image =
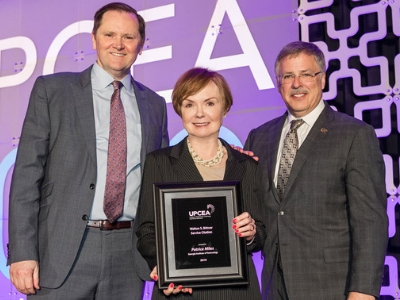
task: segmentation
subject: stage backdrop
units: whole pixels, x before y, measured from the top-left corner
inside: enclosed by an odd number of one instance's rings
[[[234,104],[229,114],[224,120],[223,137],[238,145],[242,145],[251,129],[283,113],[284,105],[275,87],[274,72],[274,60],[279,50],[290,41],[298,40],[298,24],[295,14],[298,1],[246,0],[215,0],[199,1],[177,0],[154,0],[150,1],[125,1],[142,14],[147,23],[147,38],[144,51],[135,64],[132,73],[136,79],[163,95],[168,103],[173,85],[182,73],[195,66],[201,66],[220,71],[230,84],[234,97]],[[0,299],[24,299],[9,282],[6,258],[8,203],[10,180],[22,125],[31,89],[35,79],[40,75],[64,71],[82,71],[95,61],[96,54],[91,45],[92,20],[96,10],[110,1],[62,0],[0,0],[0,179],[0,234]],[[172,105],[168,104],[169,131],[172,144],[184,136],[180,118],[175,115]],[[146,298],[150,296],[148,286]]]
[[[204,66],[221,72],[229,82],[234,96],[234,105],[225,120],[221,136],[238,145],[243,144],[249,131],[253,128],[283,113],[286,109],[275,87],[273,64],[278,51],[288,42],[300,39],[314,42],[323,49],[329,64],[329,83],[323,97],[335,108],[365,121],[373,125],[380,140],[386,164],[390,245],[385,268],[381,299],[398,299],[398,263],[400,247],[396,223],[399,219],[399,145],[398,141],[400,65],[399,47],[400,25],[400,0],[380,1],[343,1],[321,0],[317,1],[223,0],[190,1],[186,0],[154,0],[150,1],[125,1],[139,10],[147,22],[147,38],[144,51],[132,70],[135,78],[161,94],[169,103],[171,90],[178,76],[193,66]],[[57,0],[0,0],[0,227],[0,299],[26,299],[23,295],[17,293],[8,280],[8,269],[5,265],[6,257],[9,185],[22,124],[33,82],[37,76],[62,71],[81,71],[93,63],[97,55],[91,48],[90,36],[94,11],[110,1]],[[175,143],[184,136],[180,119],[168,103],[169,128],[171,143]],[[149,299],[151,287],[147,285],[145,299]],[[254,257],[260,272],[261,263],[259,256]]]

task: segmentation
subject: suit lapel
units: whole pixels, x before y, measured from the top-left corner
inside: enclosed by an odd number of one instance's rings
[[[91,71],[92,67],[90,67],[78,75],[78,85],[71,84],[71,88],[72,98],[74,99],[78,116],[79,117],[81,129],[83,133],[87,146],[90,155],[96,163],[96,137],[94,115],[93,96],[92,92],[91,79]]]
[[[268,169],[268,176],[271,180],[272,191],[276,201],[280,204],[280,199],[275,185],[273,182],[275,175],[275,168],[277,163],[277,156],[279,147],[280,139],[285,121],[287,117],[287,113],[286,113],[278,119],[276,123],[272,125],[271,129],[271,133],[269,136],[270,141],[268,142],[267,153],[267,158],[269,162]]]
[[[188,150],[187,145],[186,138],[185,138],[171,149],[170,157],[172,166],[174,170],[175,174],[177,174],[179,180],[184,181],[204,181],[196,166]]]
[[[283,198],[285,202],[286,195],[290,193],[290,190],[299,174],[305,162],[311,154],[314,148],[318,145],[319,141],[325,137],[327,132],[331,129],[332,125],[332,121],[334,117],[332,109],[326,104],[324,109],[311,129],[307,137],[297,152],[285,190]]]
[[[147,126],[150,123],[149,118],[149,114],[151,111],[148,106],[148,101],[146,101],[146,98],[142,89],[141,90],[133,79],[132,78],[132,82],[137,103],[139,111],[140,116],[141,128],[142,141],[141,148],[140,160],[142,167],[144,164],[145,158],[147,153],[146,149],[147,149],[149,138],[148,140],[149,134],[149,130],[153,130]]]

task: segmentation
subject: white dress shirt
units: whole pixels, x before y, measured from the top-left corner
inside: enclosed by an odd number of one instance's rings
[[[305,116],[297,119],[303,119],[306,122],[300,126],[297,130],[298,140],[298,150],[306,138],[312,127],[318,118],[325,106],[324,102],[322,99],[319,103],[310,113]],[[280,139],[276,162],[274,178],[274,183],[276,187],[279,169],[280,161],[284,140],[286,136],[290,129],[290,125],[291,121],[296,119],[295,117],[288,112],[288,116],[284,124]]]

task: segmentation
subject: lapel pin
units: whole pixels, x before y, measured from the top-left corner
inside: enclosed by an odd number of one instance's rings
[[[326,133],[328,130],[325,128],[321,128],[321,130],[320,131],[324,133]]]

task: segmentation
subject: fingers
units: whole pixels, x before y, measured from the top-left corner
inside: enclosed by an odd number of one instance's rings
[[[10,277],[11,281],[15,287],[20,293],[28,295],[31,294],[35,294],[35,290],[33,285],[32,276],[29,280],[28,276],[27,278],[23,277]]]
[[[232,148],[244,154],[248,155],[248,156],[253,158],[256,161],[260,160],[258,156],[255,156],[254,152],[253,152],[249,150],[242,150],[244,149],[238,146],[236,146],[232,144],[230,144],[231,148]]]
[[[168,288],[163,290],[163,293],[167,296],[171,295],[172,294],[177,294],[181,292],[186,293],[192,294],[193,291],[192,288],[183,288],[182,285],[178,285],[176,288],[175,286],[172,282],[171,284],[169,284]]]
[[[181,285],[179,285],[176,289],[173,283],[170,283],[167,289],[164,289],[163,292],[166,296],[168,296],[172,294],[176,294],[180,292],[183,289]],[[152,271],[150,275],[151,278],[156,281],[158,280],[157,267],[155,267]]]
[[[254,157],[254,153],[251,151],[244,150],[242,151],[241,152],[251,157]]]
[[[174,285],[174,283],[170,283],[167,289],[164,289],[163,292],[166,296],[168,296],[172,294],[177,294],[181,292],[186,293],[192,294],[192,288],[183,288],[183,286],[182,285],[178,285],[176,288]],[[157,266],[155,266],[150,274],[150,278],[151,278],[155,281],[159,280],[158,279],[158,277]]]
[[[150,274],[150,278],[154,280],[155,281],[159,280],[158,279],[158,277],[157,266],[155,266],[151,272]]]
[[[36,290],[40,289],[39,282],[39,269],[37,268],[35,268],[33,275],[33,286]]]
[[[248,223],[248,219],[252,217],[250,215],[248,212],[244,212],[234,218],[234,223],[243,221],[245,222],[247,221],[246,225]]]
[[[174,289],[172,293],[175,294],[176,294],[182,291],[183,288],[180,284],[178,287]]]
[[[175,294],[179,293],[182,289],[182,287],[180,284],[179,286],[175,288],[174,284],[172,283],[170,284],[169,284],[168,288],[163,290],[164,294],[167,296],[172,295],[170,294]]]
[[[232,226],[236,233],[239,237],[246,237],[247,240],[251,240],[254,236],[256,232],[256,226],[255,221],[248,212],[244,212],[238,216],[233,220],[234,225]]]
[[[12,263],[10,267],[10,278],[12,282],[18,291],[24,294],[35,294],[37,289],[39,289],[39,269],[37,261],[22,261],[20,262]]]
[[[163,290],[163,293],[167,296],[171,295],[173,291],[174,285],[172,282],[168,287],[168,288]]]
[[[230,144],[231,147],[236,150],[242,153],[244,152],[243,148],[240,147],[232,144]]]

